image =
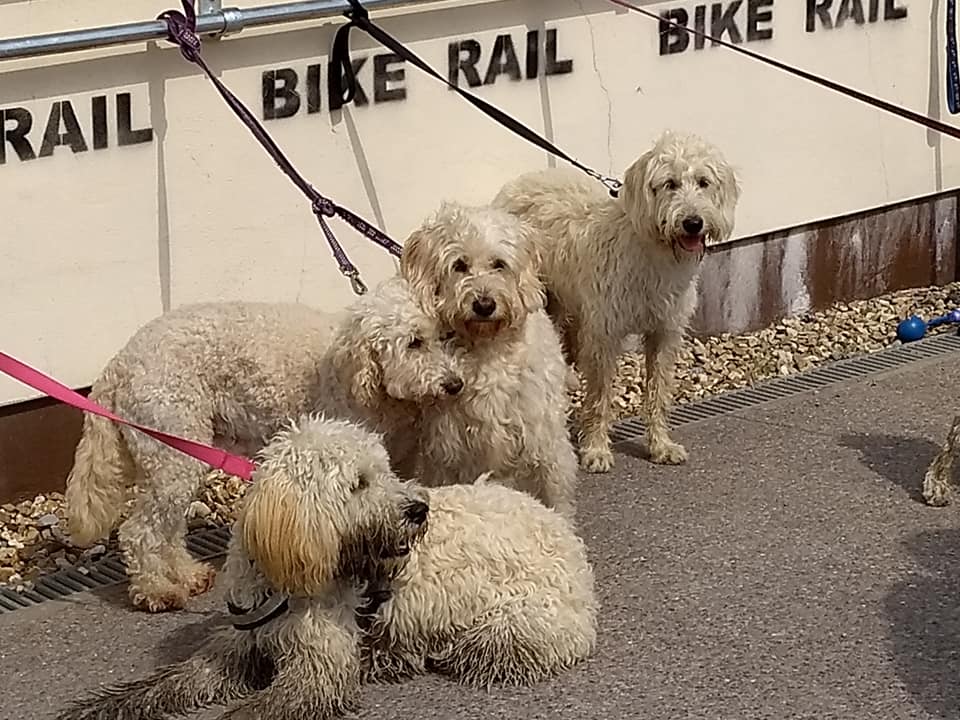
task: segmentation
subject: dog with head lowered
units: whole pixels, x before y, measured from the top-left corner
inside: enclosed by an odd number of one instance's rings
[[[528,685],[561,672],[589,656],[595,647],[597,606],[593,575],[584,547],[568,521],[526,494],[482,479],[474,484],[427,488],[397,478],[379,437],[355,424],[313,416],[289,425],[266,446],[234,531],[221,582],[236,626],[218,629],[189,660],[159,670],[146,679],[102,689],[68,709],[59,720],[159,720],[210,705],[235,703],[223,719],[322,720],[357,709],[363,682],[399,679],[430,671],[473,686]]]

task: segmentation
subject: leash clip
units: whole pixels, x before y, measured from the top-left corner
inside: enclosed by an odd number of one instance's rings
[[[344,270],[343,273],[350,281],[353,290],[356,295],[364,295],[368,292],[368,288],[363,282],[360,277],[359,271],[355,268],[349,268]]]
[[[614,178],[603,176],[598,173],[596,173],[594,177],[603,185],[607,188],[611,197],[615,198],[619,197],[619,193],[623,184],[622,182]]]

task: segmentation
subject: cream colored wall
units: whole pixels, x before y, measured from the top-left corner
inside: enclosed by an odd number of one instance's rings
[[[86,385],[139,325],[169,307],[197,300],[277,299],[339,308],[352,299],[348,283],[340,276],[306,202],[229,111],[209,83],[164,42],[0,64],[0,108],[25,107],[33,113],[32,145],[39,149],[51,102],[70,99],[89,146],[92,142],[90,97],[108,95],[110,147],[75,154],[61,146],[51,156],[21,163],[7,144],[7,162],[0,166],[0,308],[0,348],[76,386]],[[526,29],[557,28],[559,57],[573,59],[573,73],[513,81],[504,76],[477,91],[599,171],[619,174],[666,126],[698,130],[720,146],[740,171],[744,189],[736,236],[754,235],[960,186],[960,144],[931,137],[925,130],[717,47],[660,57],[656,23],[598,0],[476,0],[470,3],[440,2],[377,15],[381,24],[445,74],[450,40],[474,38],[483,46],[482,72],[497,34],[511,33],[523,68]],[[444,198],[483,203],[512,175],[549,163],[544,154],[502,129],[430,77],[406,67],[407,100],[350,108],[331,116],[324,96],[322,112],[267,122],[267,128],[317,188],[401,239]],[[943,75],[942,36],[931,37],[930,5],[912,0],[896,0],[910,11],[905,19],[805,33],[805,2],[774,2],[773,38],[745,45],[912,108],[951,119],[939,94]],[[205,46],[205,56],[235,93],[260,115],[262,71],[292,66],[304,84],[307,64],[324,62],[339,18],[240,34]],[[0,29],[20,35],[147,19],[178,3],[173,1],[1,0]],[[389,256],[335,220],[335,231],[370,285],[393,271]],[[113,118],[116,92],[131,93],[133,128],[153,127],[153,142],[117,148]],[[13,381],[0,378],[0,403],[22,400],[34,394]],[[369,38],[353,33],[354,55],[372,54]],[[693,16],[696,2],[648,3],[655,9],[685,7]],[[372,95],[370,60],[361,72],[361,84]],[[744,31],[749,2],[736,13]]]

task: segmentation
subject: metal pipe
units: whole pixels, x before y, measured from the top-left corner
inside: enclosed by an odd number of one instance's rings
[[[0,40],[0,60],[18,59],[163,39],[167,37],[166,25],[162,20],[147,21]],[[198,33],[204,35],[220,35],[237,32],[249,28],[289,23],[339,15],[351,7],[345,0],[305,0],[294,2],[248,8],[224,8],[216,11],[198,15],[197,24]],[[365,0],[364,6],[372,10],[430,1],[428,0]],[[208,7],[220,4],[207,2]]]

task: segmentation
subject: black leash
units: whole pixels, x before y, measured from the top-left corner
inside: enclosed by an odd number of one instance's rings
[[[445,84],[478,109],[514,133],[545,151],[566,161],[606,186],[612,196],[617,197],[622,184],[619,180],[605,176],[581,163],[568,155],[561,149],[500,109],[450,82],[404,45],[370,20],[368,12],[358,0],[348,0],[353,9],[344,13],[349,22],[337,30],[328,63],[328,87],[331,97],[339,98],[346,104],[352,101],[356,93],[356,80],[349,52],[349,36],[351,29],[355,27],[365,32],[397,55]]]
[[[956,0],[947,0],[946,17],[946,78],[947,102],[949,110],[952,114],[960,113],[960,68],[958,68],[958,52],[956,32]]]
[[[196,32],[196,15],[192,0],[181,0],[184,11],[167,10],[157,18],[167,23],[169,41],[178,46],[184,58],[200,67],[232,110],[248,128],[280,168],[310,201],[312,209],[343,275],[348,278],[355,293],[361,296],[368,291],[356,267],[349,259],[327,222],[327,218],[338,216],[367,238],[397,257],[402,254],[402,247],[383,232],[352,212],[319,193],[296,169],[262,125],[248,108],[214,75],[201,56],[201,41]]]
[[[689,28],[625,0],[609,0],[611,3],[638,13],[674,28],[689,33],[736,52],[850,97],[880,109],[954,138],[960,139],[960,129],[946,123],[846,86],[747,49],[741,46],[730,43],[693,28]]]

